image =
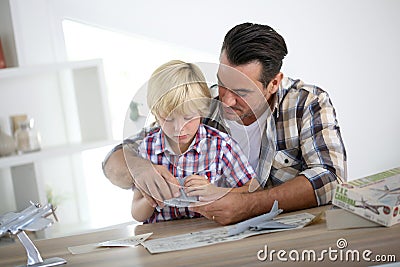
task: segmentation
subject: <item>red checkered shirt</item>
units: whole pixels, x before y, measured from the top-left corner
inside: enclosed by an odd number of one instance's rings
[[[180,182],[187,176],[195,174],[199,175],[206,176],[210,182],[221,187],[238,187],[242,186],[256,176],[255,172],[237,143],[228,135],[212,127],[201,124],[194,139],[186,152],[179,155],[174,154],[169,147],[168,143],[161,128],[157,128],[148,134],[139,147],[139,156],[148,159],[154,164],[165,166]],[[152,216],[143,223],[152,223],[162,221],[186,218],[200,217],[200,214],[191,211],[187,208],[180,208],[165,206],[159,213],[156,209]]]

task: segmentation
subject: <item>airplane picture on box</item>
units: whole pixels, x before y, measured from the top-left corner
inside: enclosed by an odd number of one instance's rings
[[[381,208],[386,209],[384,208],[388,209],[390,208],[384,205],[373,205],[368,203],[368,201],[367,201],[362,198],[361,199],[359,202],[362,204],[356,204],[354,207],[358,208],[367,209],[378,215],[380,214],[379,209]]]
[[[385,189],[379,189],[371,188],[371,190],[375,190],[381,192],[385,193],[377,199],[380,199],[386,197],[388,195],[399,195],[400,193],[400,187],[392,188],[391,190],[385,183],[384,188]]]

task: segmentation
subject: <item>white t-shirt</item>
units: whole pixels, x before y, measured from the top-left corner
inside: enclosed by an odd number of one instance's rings
[[[265,130],[267,116],[269,112],[265,111],[257,120],[248,126],[237,123],[239,122],[226,120],[224,121],[229,128],[232,136],[234,140],[238,143],[242,150],[245,154],[254,170],[257,170],[257,166],[259,161],[259,157],[261,145],[262,136]]]

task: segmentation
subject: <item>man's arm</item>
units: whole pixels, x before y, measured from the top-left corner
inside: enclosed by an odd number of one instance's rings
[[[278,199],[279,207],[286,211],[298,210],[317,206],[317,203],[313,188],[309,180],[303,176],[299,176],[281,185],[272,188],[254,192],[252,193],[241,193],[231,192],[219,199],[207,204],[194,207],[191,207],[190,209],[201,214],[209,219],[213,219],[223,225],[231,224],[268,212],[271,208],[274,201]]]
[[[106,158],[103,164],[103,171],[105,176],[109,179],[111,183],[124,189],[130,189],[133,187],[134,183],[133,179],[126,164],[125,159],[123,152],[122,146],[113,150]]]
[[[305,103],[305,108],[301,123],[300,142],[302,155],[306,168],[299,173],[307,178],[313,187],[318,205],[325,205],[331,202],[337,184],[346,181],[347,177],[346,151],[341,137],[340,128],[336,118],[336,112],[327,93],[319,89],[317,89],[318,94],[310,94]]]

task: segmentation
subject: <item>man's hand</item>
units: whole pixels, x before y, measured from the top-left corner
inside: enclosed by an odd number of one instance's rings
[[[149,201],[150,205],[164,207],[163,200],[180,196],[179,187],[179,183],[175,177],[163,166],[153,165],[150,161],[141,158],[137,156],[136,152],[128,147],[124,147],[124,149],[119,149],[113,152],[107,160],[104,166],[104,172],[107,178],[115,185],[125,189],[131,189],[134,184],[145,198]]]
[[[313,188],[308,179],[304,176],[301,175],[285,183],[275,187],[258,191],[251,193],[230,192],[223,197],[207,203],[199,203],[192,207],[190,209],[201,214],[209,219],[214,220],[223,225],[235,223],[267,212],[270,210],[275,200],[279,200],[279,205],[285,212],[309,208],[317,206],[317,203]]]
[[[148,160],[137,157],[131,157],[128,159],[127,157],[128,166],[133,178],[136,187],[148,201],[152,207],[156,207],[157,206],[164,207],[163,201],[171,198],[180,196],[179,189],[180,185],[177,179],[170,173],[166,167],[159,165],[154,165]]]
[[[245,197],[251,195],[247,193],[242,193],[230,192],[223,197],[215,200],[208,203],[199,203],[194,206],[189,207],[191,211],[197,212],[201,214],[207,218],[215,221],[222,225],[226,225],[238,222],[248,218],[252,215],[248,213],[248,203]]]

